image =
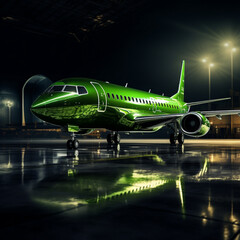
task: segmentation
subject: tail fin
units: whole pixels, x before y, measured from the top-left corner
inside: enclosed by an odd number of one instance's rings
[[[182,64],[180,79],[179,83],[178,92],[176,94],[171,97],[172,98],[177,100],[180,101],[184,102],[184,86],[185,70],[185,62],[183,59]]]

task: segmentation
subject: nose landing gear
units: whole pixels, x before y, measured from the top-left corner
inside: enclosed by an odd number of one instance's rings
[[[67,148],[70,149],[78,149],[79,145],[79,141],[75,138],[75,134],[74,133],[71,135],[71,139],[67,141]]]
[[[120,143],[120,134],[117,132],[111,132],[113,133],[109,133],[107,136],[107,140],[108,144],[112,144],[115,143],[116,145]]]

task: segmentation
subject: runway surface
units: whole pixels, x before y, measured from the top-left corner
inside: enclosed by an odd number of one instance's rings
[[[81,140],[79,150],[66,150],[65,145],[65,140],[46,140],[18,140],[0,141],[0,214],[1,218],[0,235],[2,239],[10,239],[22,237],[26,239],[150,239],[240,239],[240,140],[187,140],[183,146],[170,146],[166,140],[123,140],[120,146],[108,146],[103,140]]]

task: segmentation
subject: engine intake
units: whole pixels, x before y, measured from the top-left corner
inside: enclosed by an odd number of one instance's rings
[[[181,129],[183,132],[185,134],[189,136],[196,137],[200,137],[205,135],[206,134],[207,134],[210,129],[210,124],[207,118],[201,114],[199,113],[188,113],[182,118],[180,123]]]

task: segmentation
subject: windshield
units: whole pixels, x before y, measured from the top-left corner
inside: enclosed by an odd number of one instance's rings
[[[50,92],[58,92],[62,91],[62,90],[64,86],[59,86],[61,85],[57,86],[53,86],[49,91]]]
[[[64,92],[72,92],[77,93],[77,91],[76,86],[67,86],[64,88]]]
[[[48,93],[57,92],[67,92],[78,93],[80,95],[85,94],[89,93],[88,92],[86,88],[82,86],[78,86],[64,85],[65,86],[61,85],[54,85],[56,86],[51,86],[46,89],[45,92],[50,92]]]
[[[81,86],[76,87],[78,88],[78,94],[87,94],[88,93],[85,87]]]

